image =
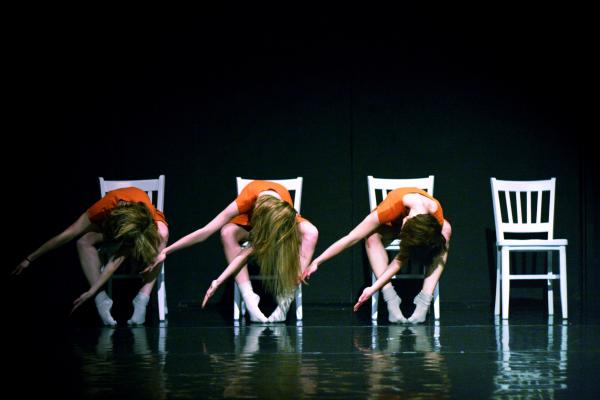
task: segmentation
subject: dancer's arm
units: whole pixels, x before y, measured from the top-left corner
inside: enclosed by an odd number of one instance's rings
[[[123,262],[125,259],[124,255],[119,257],[110,259],[103,269],[100,275],[88,291],[84,292],[81,296],[74,301],[73,306],[71,313],[80,306],[86,301],[90,298],[94,296],[97,292],[110,278]]]
[[[251,246],[242,249],[234,258],[231,262],[217,279],[213,280],[211,284],[204,297],[202,304],[203,309],[207,303],[208,299],[213,295],[220,285],[232,275],[237,274],[246,263],[253,251],[253,248]]]
[[[351,231],[346,235],[334,243],[320,255],[312,261],[310,265],[306,269],[303,274],[303,279],[309,278],[312,274],[316,272],[320,264],[328,260],[354,245],[361,240],[367,237],[380,226],[380,223],[376,212],[372,212],[360,223]]]
[[[144,275],[143,280],[148,281],[152,280],[157,277],[157,273],[152,273],[155,267],[162,264],[166,256],[163,252],[168,242],[169,235],[169,231],[168,227],[165,223],[161,221],[157,221],[157,225],[159,234],[161,240],[158,249],[159,253],[155,258],[145,269],[140,272],[141,275]]]
[[[157,265],[163,262],[168,255],[179,250],[196,244],[204,241],[221,228],[235,216],[239,215],[239,212],[236,201],[233,201],[211,221],[203,227],[181,238],[163,249],[156,258],[152,265],[146,268],[143,272],[149,272]]]
[[[37,249],[26,257],[13,271],[13,275],[19,275],[35,260],[44,254],[61,246],[69,242],[83,233],[89,230],[92,226],[92,224],[88,217],[87,213],[83,213],[77,220],[62,232],[48,240]]]

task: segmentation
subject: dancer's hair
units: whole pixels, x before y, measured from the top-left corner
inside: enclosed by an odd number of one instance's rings
[[[261,270],[261,274],[270,278],[265,280],[265,288],[275,295],[288,295],[292,293],[297,285],[300,271],[299,253],[300,237],[296,221],[296,210],[288,203],[273,196],[267,195],[258,196],[251,219],[252,228],[250,232],[249,240],[253,248],[253,253]]]
[[[107,217],[103,224],[103,233],[107,241],[118,243],[118,248],[114,254],[115,257],[122,256],[135,260],[136,268],[145,268],[148,264],[154,260],[158,253],[158,248],[160,244],[160,237],[157,226],[149,209],[143,202],[132,202],[120,205],[114,208]]]
[[[446,241],[441,232],[441,226],[432,214],[419,214],[407,220],[403,225],[399,234],[400,242],[400,248],[396,257],[405,265],[409,259],[422,263],[428,267],[433,264],[434,259],[442,254],[446,247]]]

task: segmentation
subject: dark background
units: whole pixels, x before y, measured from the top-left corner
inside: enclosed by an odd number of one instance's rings
[[[317,255],[369,213],[366,175],[394,178],[435,176],[435,194],[453,228],[452,248],[441,285],[442,302],[494,302],[493,217],[489,179],[557,179],[555,238],[567,238],[570,312],[597,313],[599,198],[594,146],[597,82],[595,31],[585,10],[476,10],[432,13],[392,10],[306,13],[276,10],[254,10],[183,12],[179,15],[109,12],[105,10],[74,10],[76,17],[66,17],[53,10],[17,14],[5,37],[7,97],[4,156],[6,232],[9,238],[7,275],[25,255],[71,223],[99,197],[98,179],[140,179],[166,174],[165,212],[170,224],[171,242],[207,223],[236,197],[235,176],[270,179],[304,176],[302,214],[320,229]],[[65,316],[73,300],[87,288],[77,260],[74,242],[39,259],[23,278],[3,280],[13,306],[41,304]],[[170,308],[199,301],[208,285],[226,265],[218,233],[204,243],[174,254],[167,259],[167,292]],[[326,263],[303,290],[307,314],[312,303],[352,304],[371,278],[362,246],[358,245]],[[534,283],[517,286],[514,296],[543,300],[543,286]],[[229,306],[231,287],[216,294],[214,302]]]

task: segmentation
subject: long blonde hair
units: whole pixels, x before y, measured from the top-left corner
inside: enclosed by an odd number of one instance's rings
[[[143,202],[133,202],[120,205],[113,209],[103,224],[103,233],[108,241],[119,243],[115,256],[123,256],[132,258],[138,263],[137,268],[145,267],[157,256],[160,243],[160,238],[156,224],[148,207]]]
[[[297,284],[300,271],[299,253],[300,237],[296,221],[296,210],[288,203],[273,196],[267,195],[258,196],[251,219],[252,230],[251,228],[249,239],[252,246],[254,255],[259,265],[262,275],[269,277],[265,282],[265,288],[275,295],[289,295],[293,292]]]

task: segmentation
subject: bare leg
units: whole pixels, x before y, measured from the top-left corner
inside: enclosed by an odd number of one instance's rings
[[[314,225],[307,221],[302,221],[298,226],[301,240],[300,253],[300,276],[310,263],[312,259],[318,238],[318,230]],[[269,322],[280,322],[285,321],[289,308],[294,297],[292,292],[289,296],[277,296],[277,303],[278,305],[268,319]]]
[[[88,232],[78,239],[76,245],[81,265],[85,276],[91,287],[99,278],[100,274],[101,262],[96,245],[103,241],[103,235],[96,232]]]
[[[96,245],[103,241],[103,235],[96,232],[88,232],[78,239],[76,245],[81,265],[85,276],[91,287],[99,278],[100,274],[101,262]],[[95,298],[95,303],[100,317],[105,325],[112,326],[116,326],[116,322],[110,312],[113,302],[108,296],[104,290],[98,292]]]
[[[252,321],[267,322],[267,319],[259,308],[258,305],[260,297],[253,292],[246,264],[240,271],[235,278],[249,313]],[[241,250],[240,242],[248,238],[249,235],[247,231],[235,224],[229,223],[221,227],[221,238],[226,258],[229,264],[237,254],[238,255]]]
[[[367,254],[373,272],[378,278],[388,267],[389,258],[383,242],[391,232],[387,232],[385,229],[380,232],[376,232],[370,235],[365,241]],[[388,320],[393,323],[398,322],[406,322],[406,319],[403,315],[400,309],[401,300],[395,291],[391,282],[388,282],[382,289],[382,293],[387,305],[388,311]]]

